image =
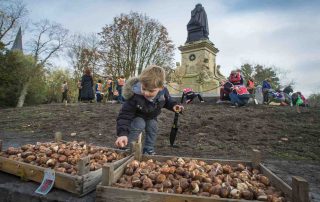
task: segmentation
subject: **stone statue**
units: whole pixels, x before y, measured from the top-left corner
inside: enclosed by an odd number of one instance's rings
[[[209,31],[207,16],[203,6],[201,4],[197,4],[195,8],[191,12],[191,18],[188,24],[187,25],[188,34],[187,43],[204,39],[208,39]]]

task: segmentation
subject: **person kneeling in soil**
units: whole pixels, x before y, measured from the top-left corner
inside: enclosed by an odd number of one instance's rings
[[[137,139],[140,133],[145,130],[146,136],[143,151],[144,154],[155,155],[154,146],[157,135],[157,117],[161,112],[161,108],[165,108],[172,111],[179,112],[183,110],[183,106],[179,105],[171,99],[168,90],[164,85],[165,79],[165,73],[164,69],[158,66],[152,65],[142,71],[141,75],[137,79],[136,77],[129,79],[123,88],[123,95],[126,100],[122,106],[117,119],[117,135],[118,137],[115,143],[116,146],[122,148],[133,141]]]
[[[64,101],[66,106],[67,105],[68,97],[68,93],[69,87],[68,89],[67,81],[64,81],[61,87],[62,97],[62,104]]]
[[[302,94],[301,92],[295,92],[297,93],[293,93],[292,96],[292,102],[293,106],[296,106],[296,109],[298,113],[301,113],[300,107],[307,107],[309,106],[308,101]]]
[[[268,95],[269,93],[275,91],[272,88],[271,83],[270,85],[271,80],[272,79],[268,78],[267,79],[263,81],[262,86],[263,96],[265,105],[266,104],[268,104]]]
[[[231,101],[234,106],[238,106],[239,107],[243,106],[247,104],[250,97],[251,97],[250,94],[245,86],[241,85],[236,85],[233,87],[233,91],[229,94]]]
[[[230,99],[229,95],[232,91],[233,84],[229,81],[225,81],[221,86],[220,91],[220,97],[218,101],[217,102],[218,104],[221,103],[225,101],[230,101]]]
[[[186,100],[186,104],[188,104],[192,102],[195,97],[199,97],[197,98],[201,101],[199,102],[204,102],[203,98],[202,97],[199,93],[195,93],[192,88],[186,88],[183,90],[182,99],[181,97],[181,102],[182,104],[185,96]]]
[[[95,87],[96,95],[96,100],[98,103],[102,103],[101,102],[103,98],[103,94],[102,89],[103,89],[102,84],[102,82],[99,78],[98,82]]]
[[[268,104],[273,105],[277,105],[286,106],[289,104],[286,101],[285,93],[283,92],[279,89],[276,90],[278,91],[270,91],[268,94]]]

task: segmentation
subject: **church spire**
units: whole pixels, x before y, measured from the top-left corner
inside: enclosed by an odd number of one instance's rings
[[[12,51],[14,50],[18,50],[22,52],[23,52],[22,43],[22,36],[21,27],[20,27],[15,39],[14,43],[11,49]]]

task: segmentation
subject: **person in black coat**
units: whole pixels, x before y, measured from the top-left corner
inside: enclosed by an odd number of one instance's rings
[[[93,80],[90,69],[87,68],[85,71],[83,77],[82,75],[81,86],[81,100],[84,101],[92,101],[94,99],[93,84],[94,86]]]

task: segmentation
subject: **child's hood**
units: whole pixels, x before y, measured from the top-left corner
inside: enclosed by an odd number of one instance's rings
[[[129,79],[128,79],[123,88],[123,92],[122,95],[126,100],[131,98],[134,94],[140,94],[140,95],[142,94],[141,89],[141,83],[139,82],[139,78],[137,77],[133,77]]]
[[[143,95],[141,91],[141,84],[138,77],[134,77],[129,79],[128,80],[125,84],[123,88],[123,92],[122,95],[126,100],[131,98],[134,94]],[[159,91],[159,92],[156,96],[156,97],[150,100],[148,100],[152,102],[155,99],[165,99],[164,97],[165,91],[161,90],[163,91]]]

